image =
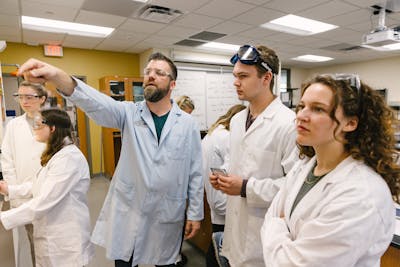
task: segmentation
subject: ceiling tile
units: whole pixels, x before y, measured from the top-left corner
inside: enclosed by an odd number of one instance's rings
[[[31,2],[23,1],[21,9],[22,9],[22,15],[29,16],[44,18],[58,20],[63,20],[73,22],[78,12],[78,9],[74,8],[62,7],[64,6],[51,5],[43,6],[43,4],[36,2]]]
[[[161,29],[166,27],[166,25],[165,24],[152,22],[142,20],[134,19],[129,19],[123,23],[119,28],[123,30],[138,32],[141,32],[151,34],[160,31]]]
[[[240,0],[238,1],[243,2],[256,5],[261,5],[271,1],[272,0]]]
[[[230,18],[235,17],[255,7],[256,6],[233,0],[215,0],[211,2],[196,10],[196,13],[215,17],[220,18],[226,19]]]
[[[179,10],[183,12],[187,12],[197,10],[195,9],[199,8],[211,0],[198,0],[194,1],[184,0],[185,1],[179,0],[154,0],[150,2],[153,5],[159,5],[159,6],[171,8]]]
[[[185,26],[193,28],[202,29],[207,29],[207,28],[215,26],[217,24],[222,22],[224,20],[211,17],[207,16],[193,13],[194,14],[189,14],[182,17],[183,18],[177,18],[179,19],[173,23],[176,25]]]
[[[18,3],[18,1],[14,0],[1,0],[0,3],[0,14],[7,14],[16,15],[20,15]]]
[[[243,14],[232,19],[233,20],[235,21],[244,23],[258,26],[267,22],[273,19],[275,19],[285,15],[284,13],[264,8],[260,7],[251,10]]]
[[[308,9],[298,13],[298,15],[308,18],[317,20],[321,20],[348,13],[359,9],[360,8],[337,0],[335,1],[330,1],[324,4],[319,5],[315,7],[311,8]]]
[[[67,35],[64,40],[62,44],[63,46],[67,47],[80,48],[89,49],[93,49],[103,41],[103,39],[101,38],[99,38],[83,37],[77,36]]]
[[[327,2],[327,0],[295,0],[297,1],[289,0],[273,0],[264,5],[264,7],[268,8],[289,14],[295,14],[300,11],[308,10],[308,9],[321,4]]]
[[[93,25],[108,27],[116,27],[120,25],[125,21],[128,19],[125,17],[118,16],[101,13],[83,10],[80,10],[77,17],[76,16],[75,22]]]
[[[183,39],[195,34],[196,34],[200,31],[197,29],[190,28],[178,26],[168,26],[164,28],[158,33],[161,36],[169,36],[178,37]]]
[[[20,16],[12,15],[4,15],[0,14],[0,26],[7,26],[19,28],[20,26]]]
[[[246,24],[236,22],[232,21],[229,21],[222,23],[208,29],[207,30],[209,31],[222,33],[227,34],[235,34],[242,31],[252,28],[253,26]]]
[[[127,41],[120,41],[116,40],[106,39],[107,40],[103,40],[100,44],[95,47],[95,49],[101,50],[114,51],[121,52],[127,49],[132,46],[132,43]]]

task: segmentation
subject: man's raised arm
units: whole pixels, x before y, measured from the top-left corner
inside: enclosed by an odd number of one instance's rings
[[[76,82],[72,78],[71,76],[64,71],[56,67],[44,62],[32,58],[27,61],[19,68],[18,73],[19,76],[24,76],[25,80],[35,83],[39,83],[52,82],[64,95],[68,96],[72,94],[76,86]]]

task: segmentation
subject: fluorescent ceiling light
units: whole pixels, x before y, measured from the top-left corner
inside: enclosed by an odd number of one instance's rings
[[[72,35],[76,35],[94,37],[106,37],[114,31],[114,28],[104,27],[92,25],[84,24],[55,20],[39,18],[34,17],[22,16],[22,25],[24,29],[39,31],[51,32],[58,33],[64,33]]]
[[[224,50],[232,51],[235,52],[239,50],[240,46],[238,45],[229,44],[216,42],[209,42],[201,45],[202,47],[213,48]]]
[[[285,16],[284,16],[261,25],[261,27],[273,30],[278,31],[284,32],[297,35],[305,35],[303,36],[311,35],[331,30],[337,28],[338,26],[330,24],[325,23],[318,21],[290,14]]]
[[[387,45],[382,46],[382,48],[384,48],[388,50],[399,50],[400,48],[400,42],[398,43]]]
[[[150,0],[131,0],[134,2],[140,2],[145,3],[149,1]]]
[[[333,58],[329,57],[320,56],[312,55],[301,55],[303,56],[299,56],[291,59],[298,61],[313,62],[321,62],[333,60]]]
[[[381,52],[387,52],[396,50],[400,50],[400,41],[399,43],[389,44],[391,45],[377,46],[366,45],[362,45],[360,46],[366,48]]]

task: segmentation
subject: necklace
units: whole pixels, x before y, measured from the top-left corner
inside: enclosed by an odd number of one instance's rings
[[[307,176],[304,182],[305,183],[309,185],[314,185],[321,179],[326,175],[330,172],[328,172],[322,175],[318,176],[314,175],[314,170],[316,166],[317,163],[315,163],[313,167]]]

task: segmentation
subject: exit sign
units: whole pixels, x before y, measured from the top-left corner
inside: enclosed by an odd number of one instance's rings
[[[62,57],[63,55],[63,50],[62,46],[58,45],[44,45],[44,55],[47,56],[58,57]]]

